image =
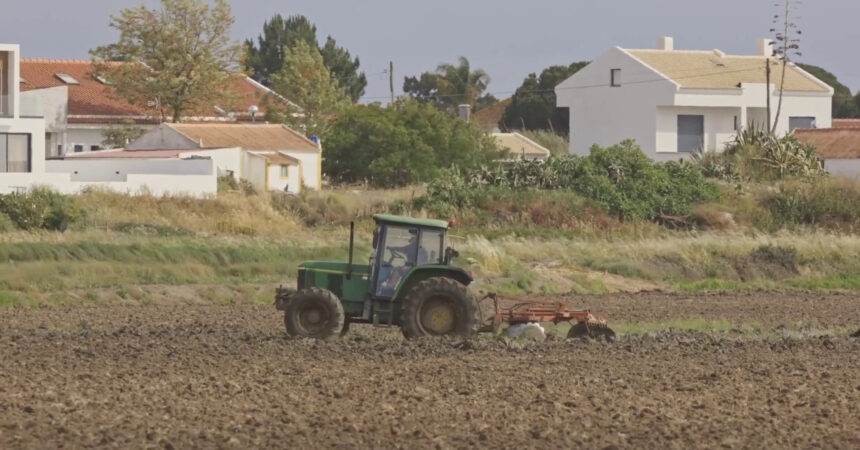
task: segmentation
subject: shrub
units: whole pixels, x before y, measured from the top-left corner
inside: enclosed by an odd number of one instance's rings
[[[762,203],[776,221],[783,226],[811,225],[853,231],[860,230],[860,183],[851,180],[825,179],[814,183],[795,182],[782,184],[775,190],[764,194]]]
[[[220,194],[222,192],[239,191],[246,195],[254,195],[258,192],[251,182],[243,178],[236,179],[233,175],[222,175],[217,177],[217,189]]]
[[[0,194],[0,211],[7,216],[19,229],[28,230],[41,228],[58,231],[64,231],[71,225],[81,220],[84,215],[82,209],[77,206],[73,198],[55,192],[44,188],[37,188],[23,194]]]
[[[540,161],[519,161],[502,163],[491,169],[483,168],[465,172],[450,170],[429,185],[426,198],[420,201],[417,206],[436,205],[438,211],[444,204],[453,210],[475,206],[475,199],[480,197],[474,190],[489,187],[502,187],[516,189],[569,190],[615,217],[626,220],[637,219],[654,219],[669,215],[683,215],[688,213],[691,205],[719,197],[716,186],[706,181],[697,168],[685,162],[654,163],[630,140],[618,145],[606,148],[595,146],[588,157],[571,156]]]
[[[770,181],[796,177],[811,178],[821,177],[825,173],[813,146],[801,142],[791,133],[778,137],[761,128],[753,126],[745,129],[736,135],[734,139],[722,153],[707,152],[694,155],[694,161],[706,176],[729,181]]]

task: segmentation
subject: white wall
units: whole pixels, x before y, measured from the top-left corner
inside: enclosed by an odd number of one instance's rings
[[[853,178],[860,180],[860,159],[826,159],[824,162],[824,168],[831,176]]]
[[[656,147],[656,105],[671,105],[676,89],[676,84],[670,80],[660,81],[659,76],[619,48],[613,48],[597,58],[590,64],[556,87],[557,106],[570,108],[570,150],[573,154],[588,155],[591,145],[610,146],[629,138],[635,139],[646,153],[654,154]],[[610,70],[621,68],[621,87],[610,87]]]
[[[62,193],[76,193],[86,187],[100,187],[131,194],[148,193],[159,196],[166,195],[189,195],[199,197],[217,194],[217,183],[212,159],[194,159],[190,160],[172,159],[67,159],[46,161],[46,180],[35,184],[44,184]]]
[[[266,179],[267,162],[265,158],[243,150],[242,155],[242,178],[247,180],[257,189],[261,191],[268,190]]]
[[[214,149],[210,149],[191,152],[185,152],[180,154],[180,158],[185,159],[192,158],[196,156],[200,156],[210,158],[213,163],[217,176],[227,175],[232,172],[233,176],[238,179],[241,175],[242,171],[242,149],[233,147],[235,148]]]
[[[0,117],[0,133],[21,133],[30,135],[31,159],[31,170],[30,174],[37,174],[45,172],[45,122],[43,118],[4,118]],[[0,173],[0,189],[2,189],[6,177],[13,175],[8,173]],[[20,174],[14,174],[27,176],[29,174],[24,173]],[[16,176],[11,178],[18,179]]]
[[[301,168],[301,184],[295,182],[296,186],[304,186],[310,189],[318,190],[322,188],[321,179],[321,153],[318,151],[312,151],[284,150],[281,152],[299,160]],[[298,187],[297,189],[292,192],[298,192]]]
[[[683,107],[662,107],[657,107],[657,141],[656,150],[658,159],[665,157],[676,159],[679,155],[677,151],[677,115],[704,115],[704,140],[705,150],[722,150],[725,144],[734,138],[735,133],[734,128],[734,117],[740,115],[740,108],[705,108]],[[680,153],[681,157],[689,154]]]

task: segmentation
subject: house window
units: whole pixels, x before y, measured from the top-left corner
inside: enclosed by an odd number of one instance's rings
[[[90,151],[97,151],[103,149],[100,146],[96,145],[91,145],[90,147]]]
[[[9,96],[9,90],[7,72],[9,56],[9,52],[0,52],[0,116],[4,116],[10,113],[8,104]]]
[[[677,120],[677,136],[678,152],[695,152],[703,150],[704,146],[704,115],[678,115]]]
[[[789,132],[799,128],[801,129],[816,128],[817,126],[815,117],[789,117]]]
[[[610,78],[611,86],[614,87],[620,87],[621,85],[621,69],[611,69],[610,74]]]
[[[283,178],[288,178],[289,176],[289,166],[287,165],[280,165],[280,177]]]
[[[83,152],[83,145],[77,144],[75,145],[74,146],[74,152],[76,153]]]
[[[28,134],[4,134],[0,133],[0,172],[31,172],[31,136]]]

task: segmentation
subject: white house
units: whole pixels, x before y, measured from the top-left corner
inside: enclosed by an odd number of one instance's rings
[[[83,188],[96,186],[129,193],[148,192],[158,195],[167,194],[185,194],[199,196],[211,195],[217,193],[217,182],[213,161],[209,159],[174,161],[140,161],[129,164],[96,164],[83,167],[78,162],[56,161],[46,161],[46,125],[54,121],[53,110],[46,114],[43,102],[31,100],[46,98],[21,95],[20,89],[21,81],[19,66],[20,50],[17,44],[0,44],[0,193],[22,192],[35,186],[46,186],[63,193],[77,193]]]
[[[54,157],[103,149],[104,133],[108,129],[132,125],[137,128],[148,130],[154,128],[161,122],[160,113],[153,101],[148,105],[131,104],[114,93],[114,89],[102,78],[92,75],[91,61],[85,60],[34,59],[22,59],[20,63],[22,100],[43,112],[46,119],[46,156]],[[223,104],[205,107],[184,117],[182,122],[210,122],[223,123],[250,122],[264,118],[266,104],[281,103],[286,107],[299,108],[252,79],[244,76],[236,76],[223,88],[230,94]]]
[[[126,147],[126,154],[144,150],[160,151],[173,150],[194,151],[198,156],[203,149],[237,149],[229,156],[216,159],[215,164],[220,175],[230,174],[248,180],[259,189],[297,193],[305,187],[312,189],[322,189],[322,158],[320,145],[301,134],[283,125],[267,124],[218,124],[214,123],[198,124],[169,124],[165,123],[147,133]]]
[[[657,160],[677,159],[699,150],[721,150],[742,127],[764,126],[776,117],[782,66],[780,60],[774,58],[772,42],[765,39],[759,41],[757,54],[740,56],[728,55],[718,50],[699,51],[674,49],[672,37],[659,38],[657,49],[628,49],[614,47],[556,87],[557,106],[570,108],[570,153],[587,156],[592,145],[609,146],[626,139],[634,139],[648,155]],[[776,127],[778,135],[796,128],[831,127],[831,87],[791,63],[787,66],[782,107]],[[771,119],[766,116],[768,97],[771,104]],[[770,85],[766,84],[768,64],[770,68]]]

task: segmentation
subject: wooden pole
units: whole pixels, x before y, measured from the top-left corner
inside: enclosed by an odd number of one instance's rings
[[[767,119],[766,128],[769,133],[771,129],[771,92],[770,90],[771,76],[770,57],[767,57],[766,60],[766,99]]]

